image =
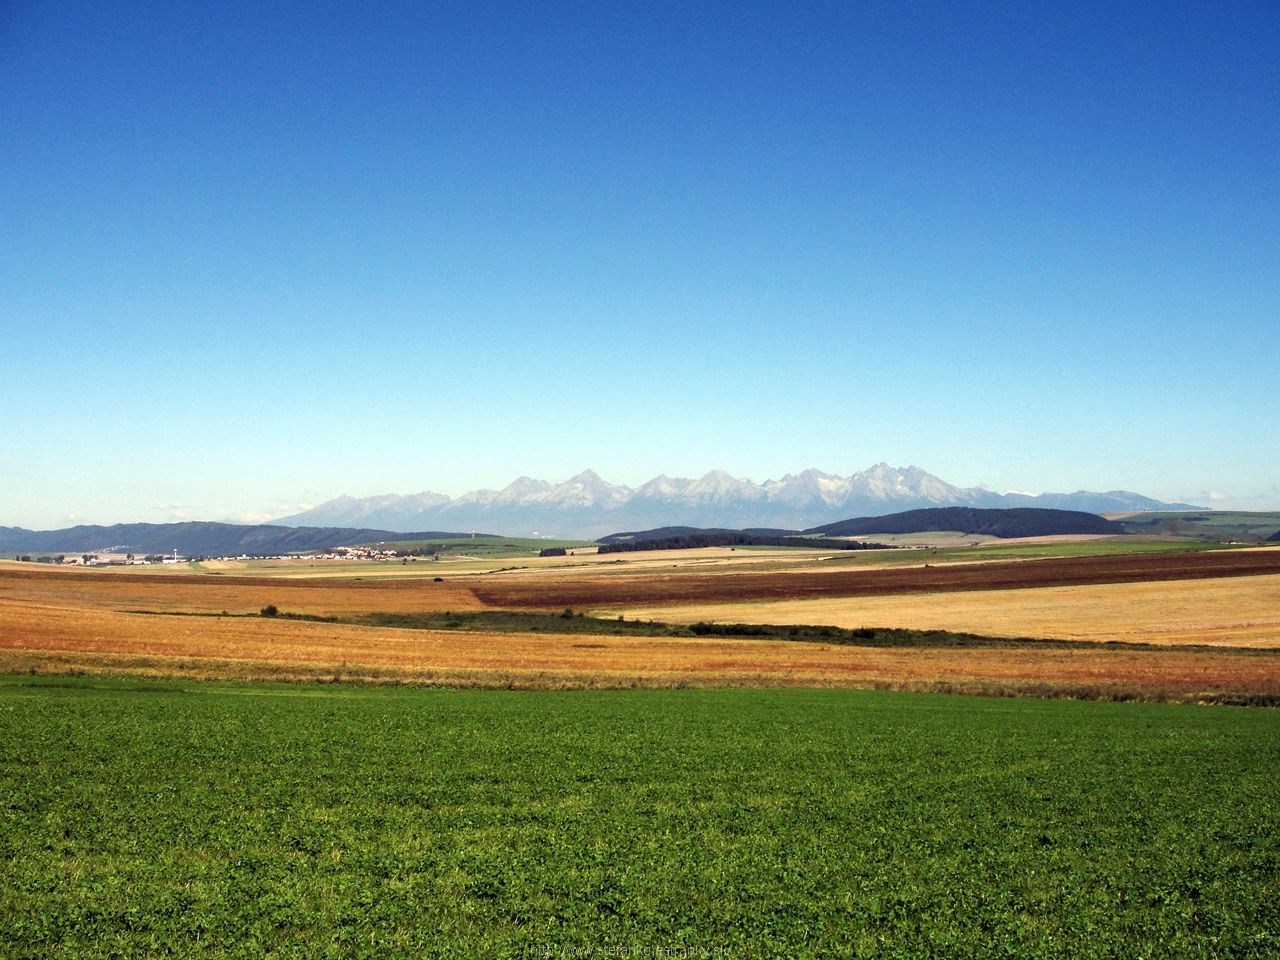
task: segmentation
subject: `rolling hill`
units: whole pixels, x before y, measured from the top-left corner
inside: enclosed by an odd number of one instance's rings
[[[1036,508],[985,509],[952,507],[920,509],[882,516],[854,518],[803,530],[763,529],[732,530],[671,527],[611,534],[598,540],[604,546],[627,545],[637,548],[642,544],[675,540],[712,540],[739,543],[793,540],[798,537],[819,535],[824,539],[813,542],[817,546],[827,538],[951,531],[972,535],[980,534],[1004,539],[1021,537],[1078,534],[1100,534],[1121,535],[1127,532],[1123,525],[1090,513]]]
[[[1078,534],[1107,534],[1120,535],[1126,532],[1124,525],[1087,512],[1036,508],[980,509],[964,507],[945,508],[913,510],[886,516],[851,519],[808,529],[805,533],[839,537],[859,536],[873,534],[900,534],[953,531],[969,535],[986,535],[1004,539],[1024,537]]]
[[[0,554],[29,553],[77,553],[130,552],[138,554],[167,554],[176,549],[182,556],[268,556],[299,552],[311,552],[334,546],[408,539],[439,539],[464,537],[470,534],[443,532],[403,534],[384,530],[337,527],[286,527],[271,525],[244,525],[210,522],[185,522],[162,524],[120,524],[109,526],[84,525],[59,530],[33,531],[15,527],[0,527]]]

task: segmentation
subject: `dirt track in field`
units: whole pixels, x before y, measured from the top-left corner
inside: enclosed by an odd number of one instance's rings
[[[1280,573],[1280,550],[1227,550],[1196,553],[1127,555],[1024,561],[994,561],[899,568],[827,571],[799,571],[699,574],[695,573],[622,575],[536,580],[532,578],[458,579],[456,585],[469,588],[486,607],[551,610],[566,607],[600,609],[647,605],[722,603],[1022,589],[1043,587],[1224,578]]]

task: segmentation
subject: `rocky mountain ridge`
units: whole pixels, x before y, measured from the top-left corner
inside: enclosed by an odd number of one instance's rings
[[[947,483],[914,465],[902,469],[881,463],[846,477],[811,469],[758,483],[716,469],[697,479],[658,476],[636,488],[608,483],[590,469],[558,484],[523,476],[501,490],[479,489],[455,498],[430,492],[402,496],[391,494],[359,499],[343,496],[276,523],[287,526],[363,526],[396,531],[431,529],[487,529],[514,536],[598,537],[612,532],[676,525],[731,528],[758,527],[805,529],[854,517],[876,516],[925,507],[964,506],[987,508],[1036,507],[1103,512],[1197,508],[1182,504],[1169,504],[1127,491],[1032,495],[995,493],[978,487],[961,488]]]

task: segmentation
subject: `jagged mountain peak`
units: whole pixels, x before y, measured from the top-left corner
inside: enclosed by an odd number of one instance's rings
[[[595,471],[587,469],[556,486],[566,488],[587,491],[610,490],[615,486],[603,480]]]
[[[502,490],[480,489],[453,498],[428,492],[404,497],[388,495],[358,499],[345,495],[278,523],[288,526],[319,525],[358,525],[398,531],[482,528],[513,535],[548,534],[593,537],[625,529],[647,529],[665,526],[807,528],[859,516],[871,516],[930,506],[1045,506],[1101,512],[1109,510],[1180,508],[1127,492],[1026,495],[993,493],[980,488],[961,488],[947,483],[916,465],[898,468],[883,462],[845,477],[812,468],[759,484],[715,468],[695,480],[659,475],[636,488],[610,483],[589,468],[557,484],[523,475]]]
[[[501,491],[501,497],[516,499],[544,493],[552,489],[552,485],[547,481],[534,479],[526,475],[515,480]]]
[[[600,505],[607,505],[623,502],[634,492],[628,487],[608,483],[592,470],[588,469],[555,486],[548,493],[547,499],[566,507],[571,506],[590,507]]]

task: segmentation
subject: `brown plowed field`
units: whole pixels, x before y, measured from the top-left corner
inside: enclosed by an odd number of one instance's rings
[[[485,607],[598,609],[645,603],[656,616],[675,605],[783,601],[846,603],[839,598],[878,596],[878,603],[936,592],[965,600],[964,610],[932,610],[936,625],[956,630],[960,614],[975,616],[986,598],[1033,595],[1036,588],[1091,584],[1147,584],[1160,595],[1134,599],[1121,591],[1104,604],[1114,620],[1141,620],[1140,600],[1153,610],[1167,604],[1163,594],[1187,593],[1192,608],[1213,612],[1172,580],[1239,585],[1228,605],[1232,617],[1255,617],[1253,608],[1270,604],[1272,576],[1280,573],[1280,550],[1192,553],[839,571],[633,573],[622,568],[536,569],[446,579],[328,580],[165,574],[38,568],[30,564],[0,563],[0,671],[88,671],[193,676],[316,678],[336,677],[530,687],[593,687],[782,684],[876,686],[968,692],[1018,692],[1167,699],[1280,697],[1280,654],[1182,649],[875,649],[777,641],[420,631],[249,617],[180,617],[129,612],[135,610],[243,614],[273,603],[284,611],[321,615],[481,609]],[[1229,642],[1233,633],[1211,634],[1208,618],[1179,642]],[[1086,595],[1062,610],[1089,609],[1096,602]]]
[[[1080,585],[1210,579],[1280,573],[1280,550],[1226,550],[1196,553],[1149,554],[1020,561],[996,561],[829,571],[807,569],[705,573],[682,570],[673,574],[651,569],[637,575],[593,565],[574,569],[552,567],[499,575],[450,577],[438,583],[429,578],[366,580],[140,573],[49,568],[28,564],[0,563],[0,597],[46,598],[59,605],[69,602],[123,609],[248,612],[271,603],[284,610],[317,615],[341,615],[382,611],[411,612],[492,608],[558,610],[568,606],[585,609],[648,605],[680,605],[982,591]]]
[[[458,580],[457,585],[468,587],[486,607],[556,610],[567,606],[590,609],[655,604],[719,603],[1018,589],[1042,587],[1200,579],[1280,574],[1280,550],[1225,550],[1193,553],[1123,555],[1026,561],[996,561],[901,568],[829,571],[795,571],[700,574],[693,573],[599,576],[592,578],[541,580],[529,578]]]

